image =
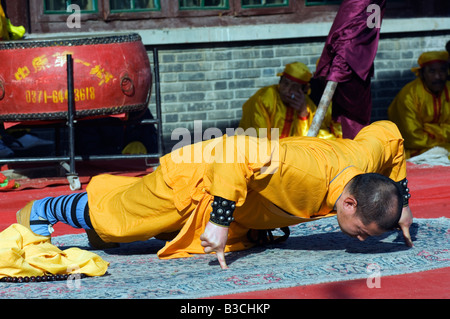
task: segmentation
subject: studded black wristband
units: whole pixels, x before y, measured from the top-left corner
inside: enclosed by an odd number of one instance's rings
[[[229,227],[231,223],[234,219],[233,214],[236,206],[234,201],[231,201],[218,196],[215,196],[211,205],[213,210],[210,215],[210,222],[214,223],[221,226]]]
[[[398,182],[399,187],[400,185],[401,194],[402,192],[403,207],[405,207],[409,205],[409,199],[411,196],[409,192],[409,188],[407,187],[408,181],[406,178],[401,181]]]

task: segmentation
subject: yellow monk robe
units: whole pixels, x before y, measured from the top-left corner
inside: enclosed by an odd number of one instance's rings
[[[259,89],[252,97],[244,103],[242,117],[239,126],[245,130],[249,128],[255,128],[259,137],[259,128],[267,128],[267,135],[270,139],[270,128],[279,128],[280,138],[292,136],[306,136],[311,125],[317,107],[313,101],[306,95],[305,95],[309,117],[303,117],[299,116],[298,112],[292,108],[285,105],[281,99],[278,88],[278,84]],[[324,139],[335,139],[342,136],[342,129],[339,123],[336,123],[331,120],[331,107],[329,107],[327,113],[317,136]]]
[[[421,79],[418,78],[409,83],[400,91],[391,104],[388,109],[388,113],[390,120],[396,123],[405,141],[404,143],[407,157],[418,155],[431,148],[437,146],[443,147],[450,151],[450,81],[447,81],[444,89],[439,98],[432,94],[425,86]]]
[[[20,277],[41,276],[45,274],[63,274],[76,273],[85,274],[89,276],[100,276],[106,273],[109,263],[105,261],[99,256],[91,252],[77,248],[70,248],[62,250],[51,244],[50,238],[36,235],[26,227],[19,224],[13,224],[0,233],[0,278],[9,276]]]
[[[203,232],[212,209],[210,205],[214,195],[236,201],[235,220],[230,227],[226,251],[242,250],[251,247],[245,236],[249,229],[269,229],[292,225],[335,214],[333,208],[344,187],[354,176],[366,172],[378,172],[398,182],[406,177],[406,167],[403,149],[403,141],[397,127],[390,121],[380,121],[365,127],[354,140],[338,139],[333,141],[310,137],[292,137],[274,141],[245,136],[223,137],[187,146],[161,158],[161,165],[152,173],[142,178],[136,178],[101,175],[93,178],[87,188],[91,220],[94,228],[103,240],[113,242],[123,242],[148,239],[156,235],[180,230],[177,236],[157,253],[160,258],[188,257],[192,253],[203,253],[199,237]],[[184,163],[189,159],[197,163]]]

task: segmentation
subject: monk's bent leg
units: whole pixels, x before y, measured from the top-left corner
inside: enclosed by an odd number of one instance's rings
[[[77,193],[55,197],[47,197],[40,200],[36,200],[29,203],[22,209],[17,212],[17,222],[31,229],[33,233],[43,236],[50,236],[53,230],[52,226],[60,221],[73,227],[78,228],[82,228],[88,230],[93,229],[89,214],[87,193],[83,192],[84,193]]]
[[[171,233],[180,230],[186,221],[187,217],[185,213],[177,210],[174,203],[174,191],[165,183],[160,166],[155,171],[131,183],[124,179],[109,175],[99,176],[92,180],[88,188],[90,215],[93,227],[102,240],[106,242],[129,242],[146,240],[164,233]],[[107,187],[103,185],[112,185],[116,186]]]

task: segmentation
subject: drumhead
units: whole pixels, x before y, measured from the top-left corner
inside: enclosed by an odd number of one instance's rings
[[[0,41],[0,50],[17,49],[21,49],[41,47],[66,46],[96,45],[101,44],[123,43],[141,41],[140,35],[136,33],[132,33],[128,34],[101,35],[89,36],[85,35],[66,37],[57,37],[39,38],[10,41]]]

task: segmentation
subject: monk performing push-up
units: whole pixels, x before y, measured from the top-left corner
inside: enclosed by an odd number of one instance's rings
[[[360,240],[398,228],[402,230],[406,245],[412,246],[409,228],[412,223],[412,215],[408,203],[409,196],[406,177],[406,165],[401,134],[393,122],[380,121],[363,128],[354,140],[342,139],[331,141],[310,137],[293,137],[277,140],[240,135],[221,137],[183,147],[162,157],[155,171],[141,178],[104,175],[93,177],[85,192],[32,201],[17,213],[18,222],[39,235],[50,236],[53,225],[60,221],[86,230],[91,245],[102,250],[114,243],[141,241],[154,237],[168,239],[166,245],[157,252],[161,259],[185,257],[201,253],[216,253],[221,267],[226,269],[225,252],[252,248],[251,231],[284,227],[336,215],[341,231]]]

